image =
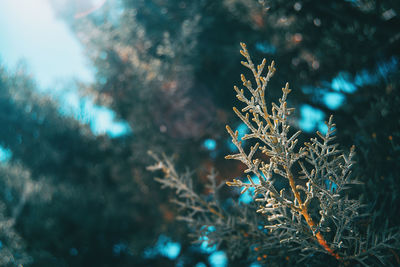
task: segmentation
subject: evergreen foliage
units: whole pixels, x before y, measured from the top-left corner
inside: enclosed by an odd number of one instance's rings
[[[342,191],[341,198],[348,193],[351,201],[363,204],[359,212],[370,216],[352,220],[348,229],[356,229],[364,238],[369,228],[372,234],[361,243],[364,248],[373,247],[372,237],[386,228],[391,229],[400,226],[400,180],[399,150],[400,130],[399,111],[400,6],[398,1],[384,0],[337,1],[289,0],[262,1],[250,0],[205,0],[193,1],[171,0],[109,0],[99,9],[88,15],[77,17],[76,7],[90,2],[52,0],[57,11],[83,45],[96,75],[94,84],[69,83],[64,87],[77,87],[81,96],[93,97],[97,104],[113,108],[118,119],[126,120],[133,132],[116,138],[92,133],[89,126],[60,113],[60,104],[44,93],[40,93],[29,71],[23,68],[11,70],[0,66],[0,146],[10,152],[8,160],[0,163],[0,265],[49,266],[165,266],[182,264],[189,266],[208,261],[209,252],[197,248],[187,237],[188,232],[203,238],[197,242],[203,244],[205,235],[209,236],[208,245],[216,244],[230,256],[229,266],[242,266],[251,262],[266,262],[273,266],[292,266],[311,251],[298,252],[298,246],[291,240],[283,244],[287,249],[280,248],[280,237],[271,241],[272,250],[262,246],[271,234],[258,228],[269,224],[265,215],[254,212],[258,208],[255,203],[243,205],[238,190],[224,186],[226,179],[242,177],[244,165],[239,162],[223,160],[224,155],[231,153],[224,127],[229,120],[233,131],[242,126],[230,108],[239,105],[231,88],[232,78],[242,72],[237,51],[239,41],[245,40],[256,58],[274,59],[280,67],[267,86],[274,89],[290,80],[294,89],[286,105],[297,110],[287,120],[290,136],[299,130],[303,104],[319,109],[328,122],[328,114],[333,114],[338,128],[335,141],[343,147],[357,146],[352,173],[362,184]],[[179,191],[181,211],[168,204],[168,199],[177,199],[175,191],[161,190],[146,169],[152,160],[145,155],[148,149],[174,155],[172,160],[160,157],[161,169],[177,167],[168,174],[176,181],[164,185],[172,187],[187,185],[187,191]],[[318,253],[304,259],[300,264],[324,263],[333,265],[339,262],[313,238],[305,219],[300,217],[297,225],[305,226],[298,236],[309,234],[308,244]],[[161,254],[150,257],[145,253],[155,245],[162,233],[181,244],[180,254],[174,260]],[[342,258],[355,254],[334,240],[335,220],[329,213],[320,230],[330,248]],[[371,250],[392,265],[400,264],[398,248]],[[293,199],[288,179],[272,173],[278,193],[285,186],[284,196]],[[315,224],[321,220],[319,201],[310,201],[309,213]],[[343,98],[342,106],[333,108],[323,101],[329,94],[340,94]],[[271,101],[280,104],[281,90],[269,90],[266,104],[272,113]],[[295,184],[303,187],[307,193],[306,179],[297,179],[302,166],[294,164]],[[253,138],[242,142],[243,151],[249,151],[255,143]],[[312,167],[305,156],[299,159],[310,176]],[[215,149],[209,150],[202,145],[205,140],[215,140]],[[259,150],[253,156],[269,164],[269,158]],[[305,132],[296,137],[301,144],[313,136]],[[195,171],[181,174],[179,166],[195,166]],[[364,263],[379,265],[379,258],[368,256]],[[191,194],[197,202],[185,203],[185,194]],[[327,194],[332,193],[320,184],[312,190],[324,189]],[[209,169],[219,170],[208,180]],[[175,222],[178,217],[192,218],[184,222]],[[205,227],[211,221],[216,230]],[[311,142],[308,151],[318,143]],[[342,165],[345,159],[337,154]],[[306,195],[299,188],[302,200]],[[194,212],[192,206],[202,207]],[[352,235],[345,229],[344,236]]]
[[[247,59],[241,64],[250,69],[257,87],[253,87],[252,82],[241,75],[242,82],[247,92],[235,86],[238,100],[244,103],[245,107],[240,111],[234,107],[234,111],[250,130],[250,134],[244,135],[240,140],[238,132],[227,126],[227,130],[238,150],[237,154],[230,155],[225,158],[239,160],[246,166],[248,183],[235,179],[226,185],[242,188],[241,194],[252,188],[254,193],[253,199],[260,204],[257,211],[267,217],[267,224],[261,220],[245,220],[252,217],[247,214],[248,208],[243,209],[243,213],[235,212],[229,215],[224,214],[223,208],[215,200],[207,202],[193,191],[193,180],[187,175],[180,177],[176,172],[171,162],[166,159],[160,161],[156,156],[157,164],[148,168],[153,171],[159,169],[164,172],[164,179],[156,179],[165,187],[176,189],[177,196],[184,201],[173,201],[185,210],[185,216],[181,218],[197,231],[199,236],[205,235],[211,240],[211,244],[224,242],[228,248],[240,241],[242,249],[226,249],[231,257],[242,255],[243,247],[247,244],[249,252],[251,246],[257,243],[257,252],[264,256],[281,248],[287,256],[290,252],[296,255],[294,261],[297,265],[304,261],[308,264],[322,264],[322,258],[318,256],[324,252],[337,260],[336,264],[348,265],[357,262],[364,266],[385,265],[395,265],[392,252],[399,247],[400,234],[399,227],[389,228],[387,220],[384,228],[380,230],[374,228],[374,221],[370,221],[367,226],[360,225],[360,221],[367,217],[377,218],[362,211],[363,206],[360,199],[352,199],[349,193],[350,185],[360,183],[351,178],[351,168],[354,163],[354,145],[347,155],[338,149],[338,144],[332,143],[336,129],[331,116],[328,120],[326,134],[317,131],[318,138],[313,138],[297,150],[299,131],[291,134],[288,118],[295,109],[287,107],[287,96],[291,91],[288,84],[282,89],[283,94],[279,101],[279,105],[272,103],[272,109],[268,108],[266,102],[266,86],[276,71],[274,62],[269,65],[267,75],[262,75],[266,64],[265,58],[260,65],[254,65],[245,44],[241,43],[241,54]],[[255,138],[256,142],[247,154],[242,146],[242,141]],[[215,195],[217,191],[215,184],[215,175],[211,174],[210,179],[213,186],[211,191]],[[252,229],[243,236],[236,236],[240,228]],[[283,177],[285,185],[278,191],[279,181]],[[202,230],[215,226],[215,231],[209,232]],[[259,224],[269,231],[265,235]],[[247,242],[251,234],[251,242]],[[259,261],[265,260],[258,256]],[[236,222],[243,222],[243,226]]]

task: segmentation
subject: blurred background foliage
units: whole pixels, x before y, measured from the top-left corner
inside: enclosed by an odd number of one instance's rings
[[[55,87],[50,84],[42,85],[31,72],[28,62],[13,68],[3,62],[0,68],[0,266],[63,266],[216,266],[252,264],[252,259],[244,257],[241,261],[229,262],[223,251],[192,245],[187,226],[175,220],[178,212],[169,201],[175,192],[163,191],[145,169],[151,162],[146,151],[151,150],[172,155],[179,168],[191,167],[198,174],[200,191],[208,170],[217,169],[219,181],[240,177],[243,166],[222,159],[231,149],[224,125],[228,122],[244,132],[243,127],[230,110],[235,103],[233,87],[243,69],[240,63],[239,42],[246,42],[255,59],[275,60],[278,69],[269,87],[269,99],[276,101],[286,80],[294,90],[289,103],[296,108],[296,118],[292,122],[293,127],[301,129],[307,134],[317,130],[324,131],[323,121],[332,113],[337,121],[339,143],[345,146],[357,145],[358,163],[354,171],[365,184],[359,190],[375,218],[388,219],[390,225],[400,225],[400,164],[400,96],[399,88],[400,24],[400,2],[393,0],[331,0],[327,1],[293,0],[203,0],[193,1],[171,0],[106,0],[98,1],[48,0],[56,19],[64,23],[82,48],[94,78],[84,81],[66,78]],[[105,117],[113,122],[100,131],[96,127]],[[239,193],[227,191],[227,197],[237,198]],[[276,266],[285,266],[286,262],[268,262]],[[398,260],[399,251],[394,251],[393,262]],[[46,36],[35,36],[46,43]],[[65,102],[72,103],[71,108],[65,108]],[[24,34],[29,34],[30,28],[24,28]],[[62,63],[51,68],[61,68]]]

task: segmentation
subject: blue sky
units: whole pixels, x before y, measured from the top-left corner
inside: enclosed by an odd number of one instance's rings
[[[94,69],[87,60],[83,48],[68,27],[63,21],[56,18],[48,0],[0,0],[0,63],[12,71],[22,59],[25,62],[37,83],[41,92],[62,96],[60,112],[66,115],[73,116],[84,123],[88,123],[95,134],[107,134],[112,137],[120,136],[131,131],[128,124],[122,121],[116,121],[116,114],[108,108],[95,105],[90,98],[81,99],[76,91],[70,89],[63,95],[63,88],[66,81],[75,80],[86,83],[94,82]],[[93,1],[94,5],[98,1]]]
[[[47,88],[52,86],[58,80],[64,80],[67,78],[76,78],[87,83],[93,81],[93,74],[87,61],[84,55],[84,51],[67,26],[63,21],[57,19],[47,0],[0,0],[0,52],[2,63],[12,68],[19,60],[24,59],[28,64],[41,88]]]

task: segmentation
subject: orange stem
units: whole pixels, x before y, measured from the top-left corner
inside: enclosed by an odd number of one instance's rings
[[[308,212],[307,206],[303,204],[299,193],[297,189],[296,188],[293,176],[290,171],[289,168],[285,167],[286,172],[288,177],[290,186],[293,193],[299,205],[301,212],[302,215],[306,221],[308,225],[312,231],[318,242],[330,255],[334,257],[338,260],[342,259],[340,255],[332,250],[326,241],[320,231],[314,233],[314,230],[316,226],[316,224],[312,219]]]

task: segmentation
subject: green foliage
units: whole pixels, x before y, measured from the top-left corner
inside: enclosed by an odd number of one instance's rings
[[[270,110],[266,104],[266,87],[275,72],[274,61],[268,68],[267,75],[262,74],[267,63],[265,58],[260,65],[255,66],[243,42],[241,53],[247,60],[241,64],[251,70],[256,87],[243,74],[241,78],[246,91],[235,86],[238,100],[246,105],[240,111],[234,107],[235,112],[251,131],[239,140],[239,133],[226,126],[239,153],[225,157],[241,161],[246,167],[248,183],[235,179],[227,185],[242,188],[241,194],[253,188],[253,198],[259,205],[257,212],[265,216],[267,220],[249,215],[247,208],[241,210],[236,204],[231,210],[224,209],[217,197],[218,189],[215,182],[215,174],[210,174],[212,199],[207,201],[195,192],[190,174],[179,176],[170,160],[152,155],[158,163],[148,168],[153,171],[162,170],[165,178],[156,178],[162,185],[176,190],[179,201],[174,201],[183,211],[181,219],[187,222],[199,236],[206,235],[212,244],[217,244],[233,258],[242,256],[246,252],[251,252],[250,248],[256,246],[260,255],[277,254],[276,250],[284,248],[283,255],[291,253],[296,255],[293,261],[299,264],[303,261],[307,264],[321,264],[321,254],[328,255],[337,260],[336,264],[353,264],[357,262],[365,266],[370,266],[378,264],[395,265],[394,251],[399,247],[400,233],[398,227],[389,228],[387,221],[384,228],[379,230],[375,228],[374,220],[362,226],[361,221],[372,215],[364,212],[361,199],[353,199],[349,193],[351,185],[359,182],[351,178],[351,167],[353,166],[354,145],[348,154],[338,150],[339,145],[331,142],[337,137],[333,134],[336,129],[331,116],[327,124],[326,134],[317,133],[319,138],[313,138],[297,149],[299,131],[290,133],[289,117],[295,109],[287,107],[287,96],[291,91],[288,84],[281,90],[283,94],[278,105],[273,102]],[[242,145],[244,140],[257,140],[247,153]],[[260,225],[269,230],[267,234],[257,227]],[[283,178],[285,186],[279,190],[278,186]],[[211,232],[203,231],[214,226],[216,231]],[[263,262],[266,257],[258,256],[258,260]],[[247,229],[244,236],[240,229]]]
[[[238,192],[224,186],[225,177],[241,177],[243,164],[222,160],[228,152],[223,124],[229,121],[235,126],[234,114],[230,111],[236,91],[230,90],[232,79],[241,72],[237,47],[239,41],[245,40],[256,58],[275,59],[280,69],[269,82],[268,88],[278,88],[289,78],[294,89],[287,104],[298,109],[301,104],[308,104],[334,116],[337,125],[336,141],[346,147],[356,144],[357,153],[352,160],[359,162],[352,167],[353,173],[364,185],[342,190],[339,200],[348,193],[350,202],[362,198],[361,213],[371,216],[349,221],[348,228],[354,229],[363,237],[361,247],[368,249],[373,246],[375,233],[382,229],[400,226],[400,209],[399,120],[399,69],[380,75],[384,62],[399,62],[399,2],[387,0],[338,1],[288,0],[261,1],[251,0],[206,0],[192,1],[170,0],[108,0],[103,7],[85,17],[75,18],[74,6],[87,3],[82,1],[51,0],[65,3],[58,9],[86,50],[88,58],[96,73],[96,82],[88,85],[74,84],[82,95],[94,97],[98,103],[112,108],[120,119],[127,121],[133,130],[132,135],[113,139],[92,134],[89,127],[59,113],[59,106],[46,95],[38,93],[35,83],[27,70],[0,71],[0,144],[12,152],[11,160],[0,168],[0,202],[4,203],[1,219],[7,226],[0,237],[4,250],[0,250],[26,266],[162,266],[183,263],[189,265],[207,261],[207,255],[193,251],[187,236],[186,222],[176,223],[174,217],[186,218],[195,235],[209,235],[209,245],[218,244],[232,259],[229,264],[242,265],[250,261],[265,261],[272,266],[292,266],[301,259],[293,237],[310,235],[306,242],[313,250],[300,252],[304,256],[313,251],[322,251],[303,261],[303,265],[310,265],[314,262],[334,265],[338,262],[312,238],[313,234],[301,218],[291,225],[304,227],[287,242],[280,244],[281,238],[260,231],[259,226],[269,225],[267,216],[254,212],[260,207],[239,204],[230,198],[238,198]],[[175,166],[196,166],[196,171],[189,173],[171,172],[165,185],[175,188],[186,185],[186,189],[179,192],[182,211],[178,213],[166,203],[169,197],[176,198],[175,192],[155,190],[157,185],[145,168],[150,162],[145,152],[149,149],[174,153]],[[155,243],[160,233],[165,233],[182,244],[182,252],[175,261],[162,257],[144,259],[144,251]],[[335,241],[336,220],[329,212],[319,230],[335,253],[351,255],[351,249]],[[375,83],[356,83],[356,94],[332,87],[331,81],[342,74],[355,85],[357,75],[365,72],[376,75]],[[335,111],[323,103],[325,92],[344,94],[345,104]],[[280,168],[277,174],[271,173],[278,193],[285,187],[283,196],[293,200],[287,178],[279,176]],[[380,248],[371,252],[386,257],[391,264],[399,264],[397,249]],[[309,204],[310,217],[316,222],[321,222],[320,201],[316,196]],[[217,147],[213,160],[201,145],[205,138],[216,139]],[[298,130],[297,112],[288,117],[289,137]],[[303,169],[295,162],[292,173],[296,176],[295,184],[309,190],[298,174]],[[282,92],[278,90],[268,90],[267,107],[272,112],[269,102],[277,101]],[[311,155],[299,159],[310,176],[314,165],[305,161]],[[319,179],[313,192],[331,193]],[[259,150],[252,155],[268,164],[270,159]],[[339,163],[345,164],[346,153],[328,156],[330,162],[335,155]],[[251,151],[249,145],[255,145],[254,138],[241,143],[244,151]],[[210,180],[201,174],[210,167],[217,169]],[[113,250],[115,244],[123,244],[127,249],[116,255]],[[330,166],[319,170],[320,175],[329,169],[338,176],[339,169]],[[324,141],[319,139],[304,148],[310,151]],[[305,133],[296,137],[301,144],[310,137]],[[378,259],[368,256],[365,262],[379,265]],[[185,194],[190,194],[195,202],[185,203]],[[165,158],[160,158],[164,166],[172,167]],[[202,226],[207,224],[215,226],[216,232]],[[314,158],[325,157],[319,149]],[[327,206],[333,203],[330,199],[322,199]],[[279,148],[273,152],[277,156],[283,151]],[[285,230],[277,228],[275,232],[285,234]],[[302,199],[308,195],[299,189]],[[209,207],[218,212],[222,217],[211,211]],[[352,235],[344,229],[344,236]],[[194,212],[191,207],[202,207]]]
[[[254,188],[256,201],[263,203],[257,211],[267,215],[269,224],[264,227],[271,230],[282,243],[289,243],[290,250],[301,250],[299,262],[319,252],[327,253],[342,262],[348,260],[355,260],[366,266],[379,263],[387,265],[392,262],[386,258],[391,256],[390,250],[398,248],[399,228],[388,229],[386,224],[384,230],[379,231],[371,230],[370,226],[366,229],[361,229],[357,222],[369,214],[361,214],[361,201],[349,199],[348,189],[350,184],[357,182],[350,179],[351,173],[350,169],[353,164],[354,146],[347,155],[337,149],[338,145],[333,143],[335,128],[331,116],[327,124],[326,135],[316,132],[320,139],[312,138],[310,143],[305,143],[303,147],[296,149],[300,132],[289,134],[288,118],[293,110],[287,107],[286,97],[290,92],[288,85],[282,89],[283,95],[279,100],[279,105],[273,103],[270,115],[265,102],[265,89],[270,78],[275,73],[274,62],[269,66],[267,76],[262,75],[265,64],[265,60],[256,68],[251,59],[245,45],[241,44],[242,48],[241,52],[247,61],[241,63],[252,71],[257,87],[253,88],[251,82],[242,76],[243,85],[247,88],[251,98],[246,98],[243,89],[236,88],[237,98],[246,105],[241,111],[234,109],[237,115],[249,128],[251,133],[244,136],[241,140],[256,139],[257,143],[252,147],[250,153],[245,152],[238,138],[238,134],[227,127],[233,142],[239,150],[238,154],[227,156],[227,158],[239,160],[247,166],[245,173],[254,173],[260,182],[255,184],[248,174],[249,184],[245,184],[239,180],[235,180],[227,185],[247,188]],[[273,173],[287,180],[289,186],[278,192],[275,185],[277,179]],[[260,157],[254,157],[259,149],[269,160],[268,164]],[[317,201],[319,207],[315,212],[310,210],[311,201]],[[301,169],[299,175],[292,173],[297,163]],[[316,220],[310,217],[312,213],[321,215]],[[260,143],[265,146],[259,148]],[[362,231],[366,232],[364,237]]]
[[[149,153],[157,163],[147,168],[151,171],[162,171],[164,177],[155,179],[165,188],[169,188],[175,190],[177,198],[172,200],[178,207],[180,215],[176,218],[188,224],[192,232],[191,236],[195,244],[200,245],[206,240],[208,248],[215,246],[225,249],[231,259],[243,258],[251,252],[251,247],[256,243],[260,243],[265,238],[265,234],[258,228],[259,217],[248,208],[240,206],[236,203],[231,203],[228,208],[224,204],[224,200],[221,196],[221,192],[224,184],[217,182],[216,178],[217,174],[212,171],[207,177],[208,181],[205,184],[207,194],[201,194],[197,192],[198,185],[193,178],[193,173],[188,171],[182,174],[176,171],[173,163],[165,156],[161,158],[151,152]]]
[[[15,218],[6,216],[6,205],[2,202],[0,202],[0,238],[1,242],[0,251],[0,266],[21,266],[32,263],[32,258],[27,254],[26,249],[26,245],[24,241],[18,233],[15,227]]]

